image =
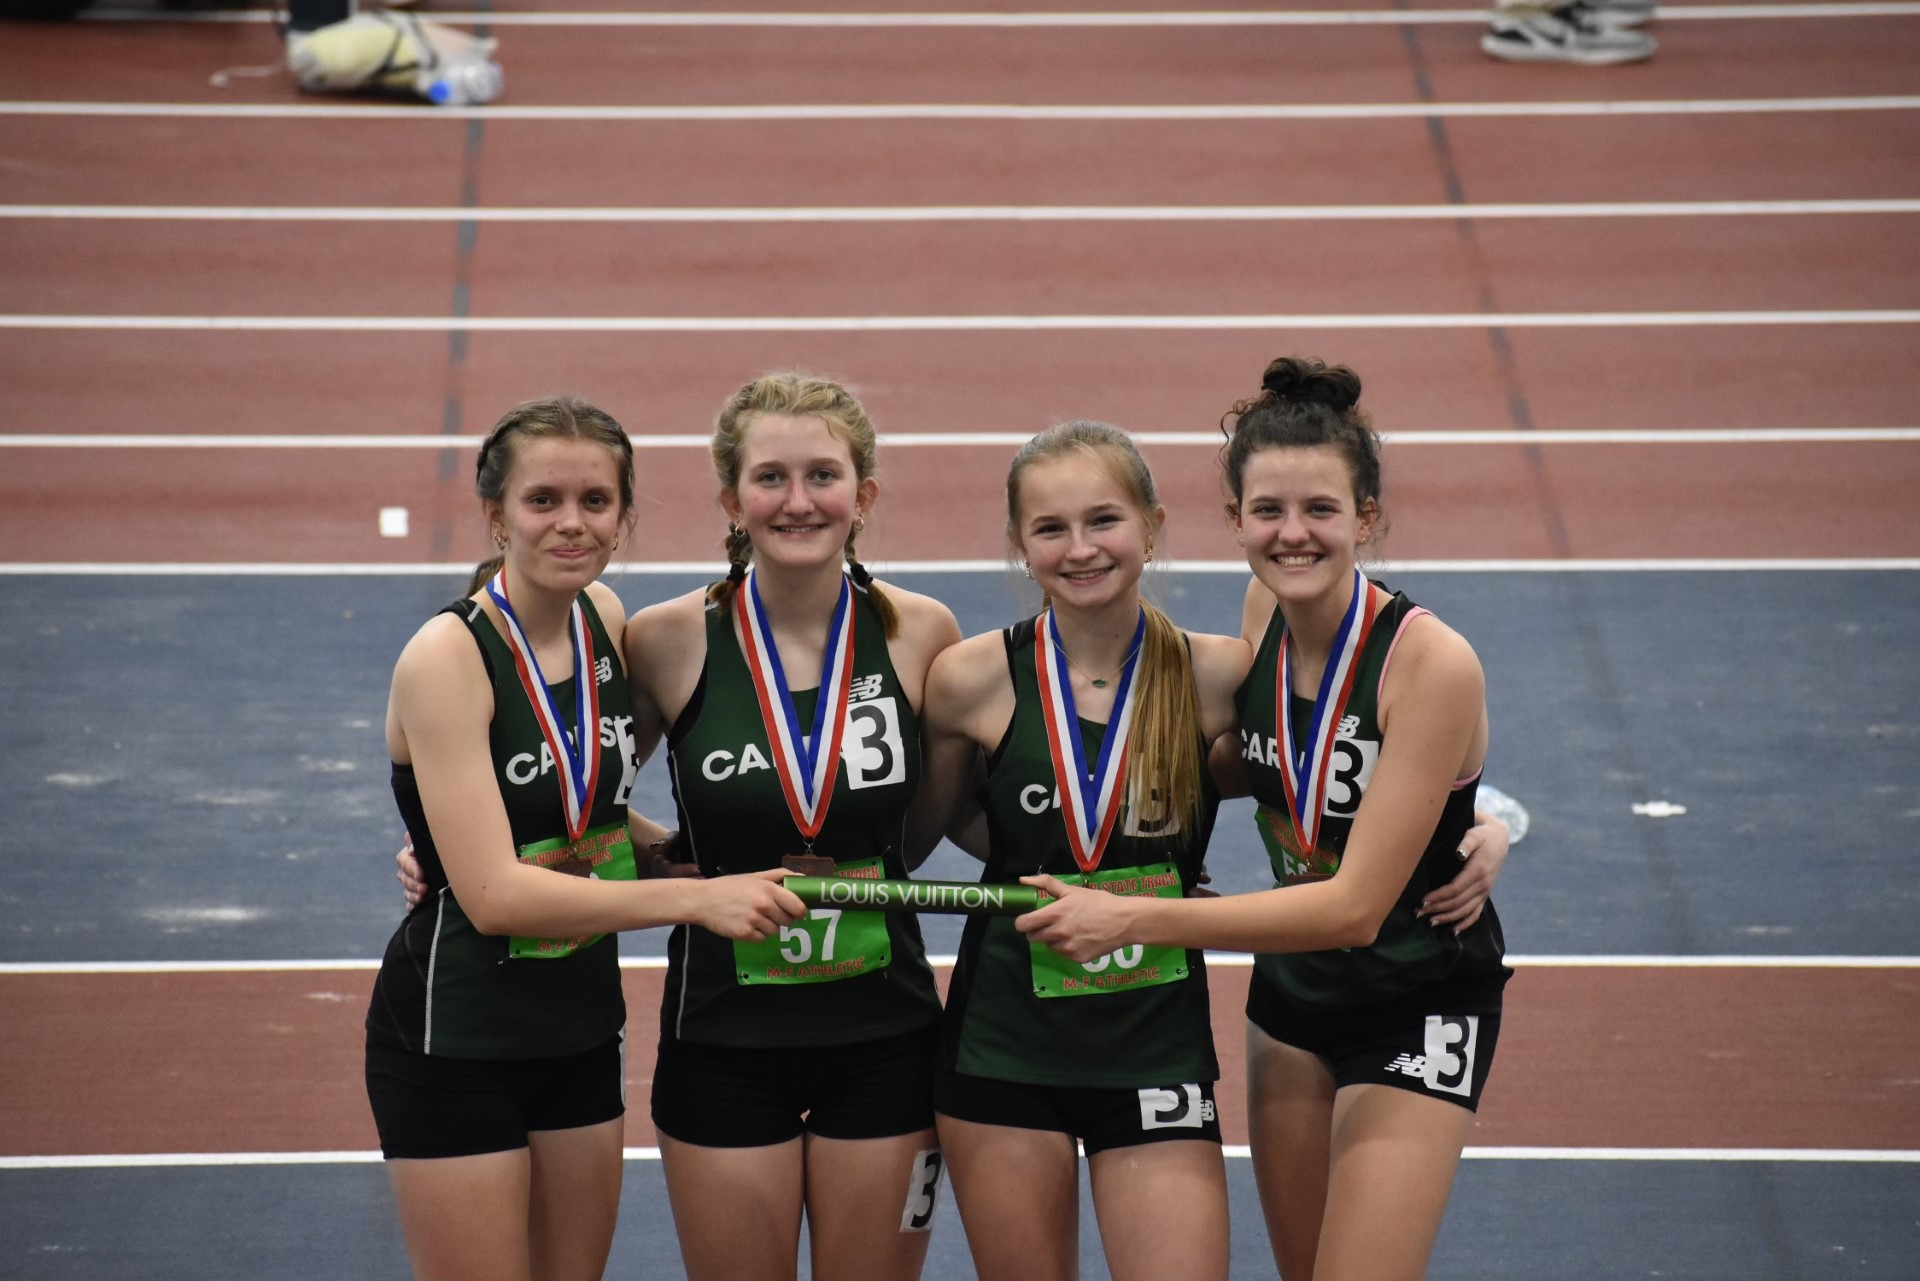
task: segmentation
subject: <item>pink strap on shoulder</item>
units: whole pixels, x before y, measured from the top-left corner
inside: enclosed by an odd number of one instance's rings
[[[1380,677],[1375,692],[1376,708],[1379,704],[1383,693],[1387,671],[1396,650],[1408,627],[1416,618],[1431,613],[1426,608],[1415,606],[1404,616],[1395,632],[1386,657],[1382,665]]]

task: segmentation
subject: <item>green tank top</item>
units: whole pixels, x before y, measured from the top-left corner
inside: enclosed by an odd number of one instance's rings
[[[408,1050],[452,1058],[533,1058],[583,1053],[618,1034],[626,1022],[615,940],[611,935],[579,940],[515,940],[476,932],[451,890],[409,766],[394,766],[394,792],[430,890],[389,941],[368,1014],[369,1033]],[[461,616],[481,650],[491,680],[495,707],[488,734],[495,775],[520,857],[585,874],[625,847],[627,801],[637,768],[628,687],[616,650],[590,600],[579,597],[590,634],[593,670],[550,686],[569,733],[573,732],[576,681],[586,676],[598,682],[601,761],[585,837],[569,844],[557,769],[507,643],[475,601],[463,600],[446,609]]]
[[[695,1043],[743,1048],[847,1045],[929,1027],[939,1018],[939,998],[915,915],[896,912],[830,912],[816,909],[806,921],[759,945],[737,944],[696,926],[677,926],[669,941],[669,965],[661,1012],[662,1035]],[[807,849],[787,805],[748,665],[734,631],[731,603],[706,608],[707,656],[698,687],[669,734],[669,766],[681,833],[688,853],[708,876],[766,870]],[[862,585],[854,586],[853,661],[844,736],[829,808],[811,852],[836,860],[841,875],[898,878],[908,875],[903,852],[906,813],[919,781],[922,757],[917,718],[892,666],[884,626]],[[810,724],[819,690],[792,691],[802,724]]]
[[[1427,846],[1371,947],[1255,956],[1256,973],[1298,1003],[1326,1007],[1354,1006],[1438,988],[1471,1001],[1477,992],[1494,1010],[1507,975],[1500,922],[1490,901],[1474,926],[1461,935],[1414,917],[1424,895],[1450,881],[1459,872],[1458,846],[1472,822],[1477,777],[1453,789]],[[1377,696],[1390,653],[1406,623],[1425,611],[1397,592],[1377,616],[1355,664],[1352,690],[1334,741],[1316,849],[1303,850],[1289,818],[1282,776],[1284,752],[1276,723],[1277,672],[1284,621],[1277,609],[1262,639],[1250,673],[1236,694],[1243,756],[1253,797],[1258,803],[1256,821],[1278,885],[1294,885],[1335,875],[1382,745]],[[1314,700],[1295,696],[1290,707],[1296,746],[1306,740]]]
[[[958,1073],[1034,1084],[1134,1089],[1217,1080],[1204,953],[1199,949],[1127,947],[1081,966],[1018,933],[1013,918],[973,916],[966,923],[942,1029],[942,1065]],[[1081,877],[1062,815],[1035,667],[1035,622],[1031,618],[1004,632],[1016,707],[1005,735],[988,759],[983,797],[991,848],[982,881],[1005,882],[1043,871],[1070,881]],[[1192,829],[1159,820],[1148,806],[1135,806],[1140,779],[1125,779],[1129,794],[1091,879],[1112,892],[1180,897],[1192,893],[1219,801],[1203,766],[1203,801]],[[1079,728],[1090,760],[1097,755],[1105,725],[1082,720]]]

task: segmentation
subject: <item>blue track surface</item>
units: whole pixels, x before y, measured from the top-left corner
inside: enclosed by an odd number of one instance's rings
[[[1533,827],[1498,889],[1511,949],[1521,953],[1910,954],[1920,939],[1920,883],[1910,869],[1920,841],[1920,667],[1910,656],[1920,625],[1920,592],[1911,573],[1534,573],[1498,575],[1408,574],[1394,581],[1474,642],[1486,667],[1495,738],[1486,778],[1529,806]],[[461,585],[449,577],[0,577],[1,782],[7,814],[0,961],[376,957],[398,915],[390,858],[399,838],[380,734],[390,665],[410,632]],[[955,574],[901,580],[951,603],[968,631],[1002,625],[1026,607],[1005,577]],[[1159,598],[1184,625],[1205,630],[1236,626],[1241,577],[1196,574],[1160,581]],[[1264,885],[1265,863],[1240,801],[1224,817],[1209,866],[1226,892]],[[688,588],[697,580],[635,575],[619,585],[631,607]],[[635,792],[644,812],[671,814],[664,770],[656,760]],[[978,865],[946,849],[925,874],[971,879]],[[934,951],[953,950],[957,921],[927,918]],[[1635,816],[1633,804],[1658,799],[1686,806],[1683,817]],[[629,955],[659,950],[663,934],[627,938]]]

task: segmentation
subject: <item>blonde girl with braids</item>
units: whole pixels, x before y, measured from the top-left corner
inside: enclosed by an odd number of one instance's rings
[[[1232,407],[1223,461],[1233,522],[1253,571],[1242,627],[1256,654],[1236,698],[1240,735],[1215,759],[1252,791],[1277,888],[1205,901],[1119,898],[1041,881],[1060,900],[1022,919],[1018,928],[1072,957],[1100,956],[1124,945],[1202,947],[1256,952],[1247,1006],[1249,1117],[1255,1172],[1277,1264],[1284,1281],[1410,1281],[1423,1275],[1498,1041],[1507,970],[1499,920],[1486,896],[1505,851],[1504,831],[1475,828],[1474,795],[1490,739],[1481,666],[1466,640],[1405,597],[1368,580],[1357,566],[1383,528],[1378,440],[1359,405],[1360,381],[1350,370],[1289,356],[1267,367],[1260,392]]]
[[[1218,797],[1206,769],[1208,744],[1233,727],[1233,695],[1251,655],[1238,638],[1183,633],[1140,595],[1141,576],[1160,549],[1164,514],[1149,471],[1126,433],[1100,423],[1071,422],[1040,434],[1016,455],[1007,481],[1009,546],[1044,593],[1043,613],[1004,631],[969,638],[935,662],[927,697],[932,753],[947,778],[967,778],[969,762],[983,755],[988,882],[1046,874],[1121,895],[1177,901],[1195,892]],[[1227,1191],[1212,1089],[1216,1076],[1203,953],[1179,948],[1115,950],[1074,963],[1021,937],[1008,917],[970,917],[948,998],[936,1084],[940,1136],[977,1271],[982,1277],[1069,1281],[1078,1274],[1078,1142],[1087,1153],[1092,1195],[1111,1274],[1122,1281],[1226,1278],[1228,1267]]]
[[[729,569],[724,581],[637,612],[625,628],[625,652],[634,677],[635,730],[644,756],[664,735],[679,823],[679,856],[704,876],[820,865],[844,875],[904,877],[939,837],[912,806],[923,770],[919,722],[930,665],[960,635],[951,611],[933,599],[871,580],[855,550],[879,494],[873,425],[852,393],[832,380],[779,372],[746,383],[719,410],[712,445]],[[691,1281],[783,1281],[794,1276],[802,1221],[808,1226],[812,1275],[822,1281],[914,1281],[923,1265],[941,1168],[931,1106],[931,1061],[940,1002],[915,918],[909,914],[816,912],[762,944],[739,944],[696,926],[672,934],[651,1105],[684,1263]]]

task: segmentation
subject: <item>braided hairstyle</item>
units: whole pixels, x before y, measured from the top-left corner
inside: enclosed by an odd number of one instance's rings
[[[1185,635],[1161,610],[1143,600],[1146,628],[1135,678],[1140,691],[1128,737],[1130,787],[1141,781],[1129,799],[1137,814],[1179,819],[1183,830],[1193,831],[1202,805],[1202,732],[1197,688]],[[1153,476],[1129,434],[1108,424],[1077,419],[1053,427],[1034,437],[1016,453],[1007,478],[1008,537],[1011,548],[1019,550],[1021,476],[1033,465],[1066,457],[1087,457],[1106,468],[1148,524],[1151,547],[1152,515],[1160,505]]]
[[[509,410],[493,427],[481,445],[476,464],[476,492],[485,507],[502,502],[520,441],[540,439],[578,439],[600,444],[614,456],[620,489],[620,510],[624,525],[630,529],[634,520],[633,445],[621,425],[599,407],[573,395],[558,395],[525,402]],[[477,564],[467,590],[470,595],[480,590],[504,565],[504,555],[497,554]]]
[[[878,436],[862,405],[847,387],[830,379],[793,372],[775,372],[760,377],[742,386],[724,403],[716,418],[711,450],[715,471],[723,490],[738,490],[748,430],[761,416],[812,417],[823,421],[832,435],[847,445],[859,482],[875,475]],[[708,599],[725,607],[747,573],[753,550],[749,533],[731,523],[723,545],[729,566],[727,580],[713,587]],[[851,578],[866,591],[890,638],[898,635],[898,609],[873,581],[856,554],[857,529],[849,531],[843,552]]]
[[[1263,374],[1261,393],[1236,403],[1221,421],[1227,441],[1219,457],[1230,496],[1228,515],[1238,517],[1246,466],[1254,453],[1265,448],[1330,446],[1340,451],[1347,463],[1358,511],[1374,510],[1372,542],[1385,533],[1386,523],[1381,507],[1380,442],[1367,414],[1358,407],[1362,382],[1350,368],[1291,355],[1273,360]]]

